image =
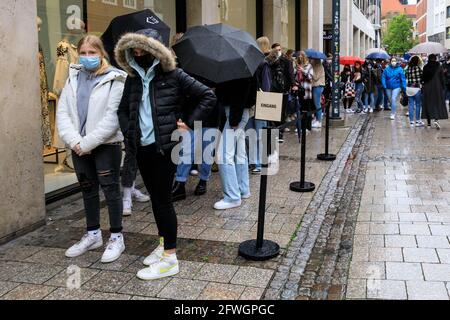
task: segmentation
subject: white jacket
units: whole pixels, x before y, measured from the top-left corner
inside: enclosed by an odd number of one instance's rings
[[[78,143],[84,153],[90,152],[103,144],[108,144],[122,142],[124,138],[120,130],[117,112],[123,93],[125,81],[127,76],[125,72],[115,69],[109,72],[105,77],[93,90],[90,99],[86,124],[86,137],[80,136],[80,124],[77,107],[77,99],[78,75],[82,67],[74,64],[70,66],[69,77],[60,97],[57,110],[57,126],[59,134],[62,140],[73,149]]]

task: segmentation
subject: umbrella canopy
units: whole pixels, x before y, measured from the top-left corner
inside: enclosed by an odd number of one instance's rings
[[[145,29],[152,29],[157,31],[162,36],[158,40],[165,44],[167,46],[169,46],[170,36],[170,27],[157,17],[152,11],[147,9],[142,11],[117,17],[113,19],[102,37],[106,50],[110,58],[111,64],[117,67],[117,64],[114,57],[114,49],[119,40],[125,33],[134,32]]]
[[[383,53],[387,55],[389,54],[384,50],[380,48],[373,48],[366,51],[366,56],[367,56],[373,53]]]
[[[365,61],[365,60],[359,57],[351,56],[344,56],[340,58],[340,64],[343,65],[353,65],[357,62],[360,62],[362,65]]]
[[[176,54],[181,67],[188,73],[202,78],[217,84],[239,79],[251,78],[255,73],[259,65],[264,59],[264,55],[260,50],[256,42],[251,35],[244,31],[239,30],[224,24],[214,24],[216,25],[198,26],[190,28],[173,48]]]
[[[392,57],[387,54],[388,53],[380,52],[374,52],[368,55],[367,55],[366,59],[377,60],[388,60]]]
[[[307,57],[311,59],[326,60],[327,58],[327,56],[323,53],[319,51],[312,49],[307,49],[304,51]]]
[[[426,42],[418,45],[413,48],[408,52],[411,54],[425,54],[429,55],[432,54],[442,54],[447,53],[448,50],[447,50],[442,44],[434,42]]]

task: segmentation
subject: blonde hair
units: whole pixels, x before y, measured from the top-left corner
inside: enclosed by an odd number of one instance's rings
[[[270,42],[270,41],[268,37],[261,37],[256,40],[258,45],[260,49],[263,53],[267,53],[271,51]]]
[[[81,47],[85,44],[88,44],[99,51],[101,59],[101,63],[99,67],[95,73],[95,75],[101,75],[105,73],[106,71],[110,66],[109,60],[108,59],[108,55],[105,49],[104,45],[102,41],[98,36],[92,35],[85,35],[79,42],[77,48],[78,54],[80,54]]]
[[[299,54],[297,61],[298,64],[302,66],[303,66],[309,63],[309,59],[307,57],[305,52],[303,51],[302,50]]]

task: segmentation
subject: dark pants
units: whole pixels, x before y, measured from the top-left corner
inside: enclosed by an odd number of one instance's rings
[[[86,214],[87,226],[87,231],[94,231],[100,229],[100,205],[99,186],[101,186],[105,196],[109,212],[110,228],[111,233],[118,233],[122,232],[122,215],[123,207],[120,189],[120,168],[122,156],[121,145],[101,145],[89,155],[79,157],[76,153],[72,152],[75,171],[82,190]]]
[[[164,248],[166,251],[176,249],[177,245],[177,218],[172,201],[172,189],[174,177],[176,170],[176,166],[172,161],[170,153],[163,155],[157,153],[155,145],[151,145],[144,147],[139,147],[137,155],[137,162],[142,178],[151,198],[153,211],[159,232],[159,236],[164,238]]]

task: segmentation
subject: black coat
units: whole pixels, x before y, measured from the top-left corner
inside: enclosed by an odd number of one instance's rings
[[[124,186],[129,186],[134,179],[137,171],[136,157],[138,149],[141,143],[141,133],[139,117],[139,111],[143,93],[143,86],[141,78],[133,68],[129,66],[126,52],[132,48],[140,48],[150,53],[161,62],[155,69],[155,76],[150,85],[150,93],[152,109],[152,115],[155,134],[157,153],[168,154],[178,142],[172,140],[172,133],[178,129],[177,122],[181,118],[190,128],[194,128],[194,121],[207,121],[217,102],[217,98],[212,90],[188,75],[180,69],[176,68],[175,60],[171,52],[156,40],[135,34],[128,34],[121,39],[116,48],[116,59],[118,63],[129,75],[126,81],[123,95],[118,112],[120,126],[125,138],[126,156],[122,181]],[[197,101],[197,107],[188,109],[187,102],[188,98]]]
[[[436,62],[430,62],[424,67],[423,78],[424,82],[422,90],[422,101],[423,105],[422,112],[422,119],[439,120],[444,120],[448,119],[448,114],[445,101],[445,78],[443,68]]]

